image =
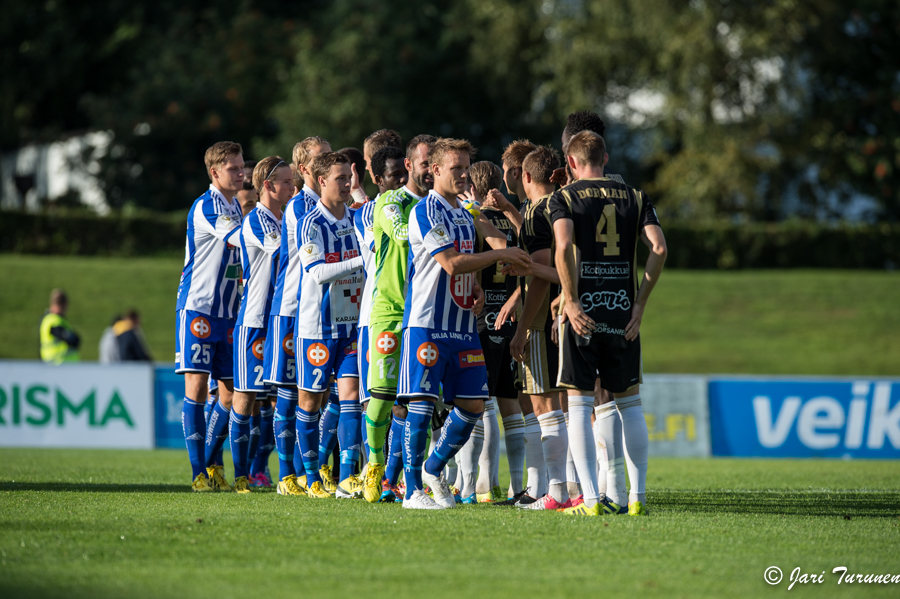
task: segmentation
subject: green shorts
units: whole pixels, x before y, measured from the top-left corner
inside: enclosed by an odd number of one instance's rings
[[[372,396],[378,399],[385,399],[383,395],[396,396],[400,369],[402,329],[402,320],[382,321],[378,323],[370,322],[369,331],[369,391]]]

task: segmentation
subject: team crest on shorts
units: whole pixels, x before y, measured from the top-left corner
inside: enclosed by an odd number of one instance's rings
[[[431,342],[422,343],[417,350],[416,355],[419,362],[426,367],[433,367],[437,362],[439,357],[439,353],[437,345]]]
[[[198,316],[191,321],[190,326],[191,331],[194,336],[201,339],[205,339],[209,337],[211,333],[211,326],[209,320],[202,316]]]
[[[328,360],[329,354],[327,346],[321,343],[312,343],[307,350],[307,357],[310,363],[316,366],[324,365]]]
[[[262,360],[264,356],[265,338],[261,338],[253,343],[251,349],[253,354],[257,359]]]
[[[376,350],[381,354],[387,355],[393,353],[398,346],[398,340],[395,334],[389,331],[385,331],[379,335],[376,341]]]

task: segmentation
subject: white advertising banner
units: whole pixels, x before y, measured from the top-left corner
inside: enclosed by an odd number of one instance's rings
[[[644,375],[640,390],[642,403],[648,427],[650,443],[650,455],[659,456],[702,457],[711,455],[711,443],[707,377],[692,375]]]
[[[153,400],[154,371],[151,365],[135,365],[65,364],[57,366],[28,361],[0,361],[0,446],[11,447],[150,448],[154,447]]]

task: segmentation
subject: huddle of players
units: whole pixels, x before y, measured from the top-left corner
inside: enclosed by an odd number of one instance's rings
[[[179,292],[178,371],[187,374],[183,421],[197,492],[228,487],[215,458],[229,435],[235,464],[234,491],[249,492],[248,462],[249,421],[254,400],[277,388],[274,433],[279,460],[279,494],[319,497],[364,497],[372,503],[402,497],[406,509],[442,509],[480,498],[502,500],[497,476],[498,430],[492,396],[503,417],[511,477],[510,498],[500,503],[533,509],[561,509],[572,514],[643,513],[648,441],[638,390],[641,374],[638,331],[644,306],[665,260],[665,242],[652,206],[644,194],[603,173],[607,158],[599,116],[576,112],[564,132],[565,170],[553,150],[518,140],[503,155],[503,171],[488,161],[469,166],[475,151],[467,141],[419,135],[402,151],[397,133],[383,129],[365,140],[364,161],[380,192],[373,201],[362,197],[356,167],[319,137],[308,138],[294,147],[293,166],[305,184],[293,198],[292,168],[276,155],[258,162],[252,176],[260,201],[241,224],[224,194],[240,185],[227,174],[243,166],[239,145],[223,141],[209,149],[205,160],[213,183],[189,213],[186,263]],[[220,382],[219,400],[206,427],[201,414],[205,389],[197,382],[207,373]],[[333,432],[334,416],[341,457],[337,479],[325,464],[331,450],[323,433]],[[639,290],[634,254],[638,236],[652,249]],[[444,469],[459,452],[456,488],[450,488]],[[500,177],[523,204],[518,208],[498,192]],[[629,507],[624,507],[624,461],[633,480]],[[243,301],[237,302],[231,287],[242,265]],[[360,445],[365,446],[369,464],[359,476]],[[236,343],[231,372],[227,367],[231,339]],[[440,431],[426,460],[432,429]],[[330,380],[336,381],[337,397],[329,396]],[[574,181],[557,192],[554,181]],[[523,488],[526,453],[529,488]],[[407,488],[398,487],[401,464]]]

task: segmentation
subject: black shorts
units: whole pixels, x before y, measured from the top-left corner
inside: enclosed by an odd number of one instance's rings
[[[485,332],[479,335],[485,358],[485,364],[487,369],[489,393],[492,397],[515,398],[519,395],[516,386],[517,370],[517,365],[511,356],[509,348],[511,338],[489,335]]]
[[[599,376],[602,388],[614,393],[621,393],[642,382],[642,361],[639,337],[633,341],[626,340],[624,336],[625,323],[614,325],[601,325],[609,332],[595,332],[587,339],[576,335],[567,322],[560,329],[560,360],[559,383],[563,387],[593,392],[596,378]]]

